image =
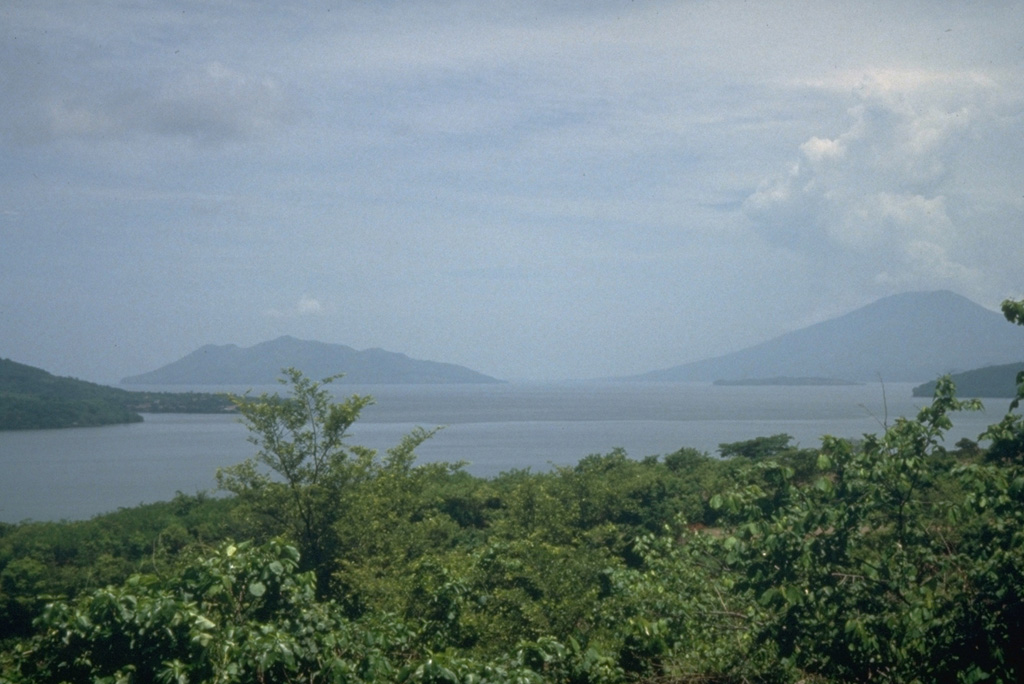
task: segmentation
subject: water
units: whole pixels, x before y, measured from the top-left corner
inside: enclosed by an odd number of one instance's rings
[[[825,387],[720,387],[703,384],[631,384],[575,383],[544,385],[540,384],[335,387],[341,395],[372,394],[376,400],[350,432],[349,442],[384,450],[414,427],[447,426],[418,449],[419,461],[465,461],[469,472],[484,477],[515,469],[547,470],[553,466],[572,465],[587,455],[624,447],[631,457],[666,454],[687,446],[715,454],[718,444],[787,432],[803,447],[817,446],[825,433],[848,438],[878,432],[898,415],[912,416],[927,400],[912,397],[910,384]],[[215,469],[242,461],[255,451],[236,415],[147,415],[143,423],[109,427],[0,433],[0,521],[82,519],[123,507],[172,498],[178,491],[190,494],[215,488]],[[999,421],[1009,401],[988,400],[988,412],[955,415],[949,445],[964,436],[976,439],[988,424]],[[225,388],[188,388],[221,392]],[[256,390],[280,391],[280,385]]]

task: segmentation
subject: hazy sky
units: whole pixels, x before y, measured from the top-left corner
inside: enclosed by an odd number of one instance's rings
[[[951,289],[991,308],[1024,290],[1024,4],[1017,2],[526,2],[242,1],[162,2],[8,0],[0,5],[0,356],[101,383],[153,369],[209,343],[249,346],[284,334],[460,364],[505,379],[557,379],[633,374],[729,352],[906,290]]]

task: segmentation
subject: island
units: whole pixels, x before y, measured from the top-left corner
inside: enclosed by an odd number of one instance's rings
[[[455,364],[410,358],[406,355],[378,348],[358,350],[345,345],[298,339],[287,335],[248,347],[233,345],[206,345],[175,361],[150,372],[123,378],[120,384],[157,386],[176,385],[273,385],[281,378],[282,368],[297,367],[310,377],[323,378],[336,375],[338,384],[463,384],[500,383],[504,381]]]

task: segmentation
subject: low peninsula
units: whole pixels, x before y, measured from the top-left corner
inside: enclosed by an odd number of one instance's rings
[[[234,406],[225,394],[130,391],[66,377],[55,376],[45,370],[6,359],[0,359],[0,430],[21,430],[100,426],[142,422],[141,413],[222,413],[234,410]]]

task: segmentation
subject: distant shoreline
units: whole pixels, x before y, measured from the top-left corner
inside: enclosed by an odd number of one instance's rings
[[[779,376],[781,377],[740,379],[729,380],[723,379],[715,380],[712,385],[721,386],[858,386],[864,383],[834,378],[808,377],[795,377]]]

